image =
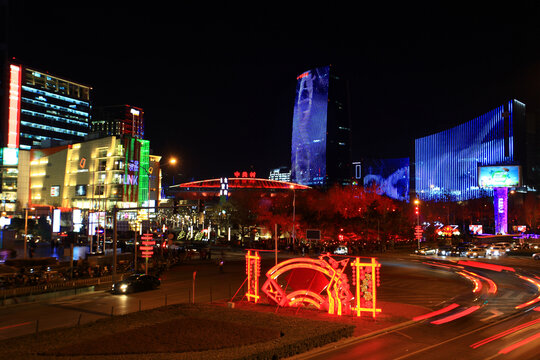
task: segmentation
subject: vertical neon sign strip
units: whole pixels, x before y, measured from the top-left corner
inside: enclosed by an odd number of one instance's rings
[[[141,204],[149,199],[149,172],[148,170],[150,166],[149,159],[150,148],[148,140],[143,140],[139,139],[137,140],[140,144],[139,168],[138,199],[139,204]]]
[[[254,303],[257,303],[260,297],[259,294],[259,287],[260,265],[260,261],[261,259],[258,251],[254,251],[252,255],[251,249],[246,252],[246,264],[247,284],[247,288],[246,297],[248,301],[252,301],[252,299]]]
[[[7,148],[18,148],[19,146],[20,115],[21,93],[21,66],[10,65],[9,101],[7,141]]]
[[[351,264],[355,278],[356,291],[355,294],[356,305],[354,309],[357,316],[361,316],[362,311],[372,313],[373,318],[375,318],[377,312],[382,312],[377,307],[376,296],[377,298],[376,287],[379,286],[378,274],[380,265],[375,258],[371,258],[371,263],[362,263],[358,256]],[[371,294],[371,307],[362,307],[361,299],[368,293]],[[369,284],[364,284],[363,280],[368,278],[367,277],[361,278],[361,274],[367,273],[367,268],[370,268],[371,279],[368,279]],[[362,286],[365,286],[365,290],[362,292]]]

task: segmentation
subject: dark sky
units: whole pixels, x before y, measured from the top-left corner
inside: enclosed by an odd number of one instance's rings
[[[27,65],[92,86],[93,105],[129,104],[144,108],[147,137],[155,154],[179,157],[184,180],[231,176],[234,171],[255,169],[260,177],[267,177],[270,168],[290,165],[290,148],[296,76],[309,69],[329,64],[338,66],[351,83],[353,160],[363,157],[406,157],[409,146],[414,139],[473,118],[514,97],[526,104],[529,111],[539,108],[540,72],[540,24],[534,4],[488,9],[412,6],[394,7],[387,3],[357,8],[311,7],[307,8],[233,7],[203,4],[201,8],[188,8],[180,2],[142,2],[140,6],[129,2],[108,1],[111,5],[94,5],[102,2],[45,2],[18,0],[10,3],[8,53]]]

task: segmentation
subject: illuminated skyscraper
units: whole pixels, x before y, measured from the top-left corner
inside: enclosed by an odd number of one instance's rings
[[[304,185],[325,187],[335,184],[349,184],[351,180],[351,136],[349,102],[348,82],[336,74],[331,66],[324,66],[305,72],[297,77],[296,97],[294,106],[291,159],[291,181]]]
[[[90,87],[56,76],[17,64],[11,63],[8,70],[7,110],[4,114],[4,147],[12,148],[29,149],[40,145],[41,141],[48,140],[62,142],[71,142],[82,141],[89,131],[91,106],[90,99]]]

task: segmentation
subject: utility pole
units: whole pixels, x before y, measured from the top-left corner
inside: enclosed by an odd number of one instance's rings
[[[118,207],[114,204],[113,211],[113,254],[112,275],[112,279],[113,285],[116,281],[117,269],[117,219]]]

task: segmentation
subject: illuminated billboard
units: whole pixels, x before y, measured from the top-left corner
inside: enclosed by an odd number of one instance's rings
[[[409,201],[409,158],[397,158],[393,159],[366,159],[362,161],[362,175],[364,188],[375,187],[379,195],[384,195],[396,200],[405,201]]]
[[[521,182],[521,167],[516,165],[506,165],[502,166],[480,166],[478,169],[478,176],[479,186],[483,188],[510,187],[516,187],[520,186]]]
[[[299,184],[311,186],[316,185],[325,185],[327,173],[326,164],[328,92],[329,86],[329,65],[304,72],[304,73],[297,77],[296,96],[293,115],[292,147],[291,152],[291,181]]]

